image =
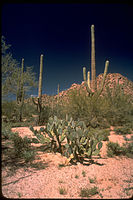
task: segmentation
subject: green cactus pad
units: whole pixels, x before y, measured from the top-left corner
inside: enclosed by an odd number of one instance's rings
[[[102,147],[103,143],[101,142],[100,143],[99,141],[98,146],[99,151]]]

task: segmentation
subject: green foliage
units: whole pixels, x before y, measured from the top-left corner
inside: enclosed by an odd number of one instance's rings
[[[62,187],[59,188],[59,193],[62,195],[66,195],[67,193],[66,189]]]
[[[2,99],[5,99],[11,95],[13,95],[17,96],[18,88],[18,83],[22,82],[21,81],[21,68],[19,63],[13,57],[11,53],[10,52],[10,46],[12,45],[7,45],[5,41],[5,37],[3,35],[1,39],[2,53],[1,61],[2,71]],[[33,72],[33,68],[31,65],[30,67],[26,66],[26,69],[23,75],[23,79],[24,87],[25,94],[29,91],[35,87],[37,87],[37,82],[35,77],[35,73]]]
[[[36,108],[33,104],[27,103],[25,103],[23,107],[23,118],[25,118],[29,121],[31,119],[33,114],[36,114]]]
[[[6,117],[6,121],[8,122],[12,122],[15,126],[17,126],[16,122],[17,123],[19,122],[20,108],[18,104],[17,105],[16,101],[3,101],[2,104],[2,116],[5,116]],[[36,112],[35,106],[34,106],[29,103],[25,103],[23,106],[23,111],[22,120],[25,119],[26,119],[27,123],[28,122],[32,121],[32,114],[35,114]],[[21,124],[24,125],[23,123],[19,123],[18,127],[19,126],[21,126]]]
[[[66,103],[67,111],[71,116],[72,116],[74,120],[82,120],[87,124],[85,125],[90,126],[94,128],[99,127],[103,128],[102,127],[106,128],[110,126],[109,125],[106,118],[105,119],[106,109],[106,105],[107,103],[104,98],[101,97],[97,98],[96,95],[91,96],[87,96],[87,92],[82,89],[78,90],[77,89],[73,89],[73,90],[69,92],[68,101],[67,105]]]
[[[94,135],[98,140],[98,138],[102,141],[108,141],[109,140],[108,136],[110,135],[110,130],[108,129],[106,129],[92,128],[90,126],[89,131],[89,135]]]
[[[118,156],[118,155],[122,154],[123,149],[118,143],[110,142],[107,144],[107,156],[110,157]]]
[[[25,137],[23,138],[18,135],[18,133],[12,133],[10,136],[10,140],[12,140],[14,148],[14,152],[13,153],[17,159],[18,158],[21,159],[21,158],[25,160],[25,162],[27,162],[32,161],[35,157],[35,151],[31,148],[30,141],[27,137]]]
[[[132,142],[124,144],[123,147],[123,155],[126,155],[128,157],[133,158],[133,140]]]
[[[33,149],[31,147],[30,141],[26,136],[23,138],[18,135],[18,133],[13,133],[10,138],[13,142],[14,146],[14,152],[15,156],[19,158],[23,158],[25,161],[26,162],[32,161],[34,159],[35,155],[35,151],[33,151]]]
[[[110,141],[107,145],[107,154],[110,158],[111,157],[122,155],[133,158],[133,142],[124,144],[125,145],[121,146],[117,143],[111,142]]]
[[[9,124],[5,123],[2,123],[2,138],[5,139],[10,139],[10,138],[12,134],[11,128],[11,124],[7,123]]]
[[[51,115],[52,111],[50,107],[48,106],[44,106],[43,108],[42,106],[42,110],[39,114],[38,112],[40,118],[39,123],[39,125],[42,125],[47,123],[49,118]]]
[[[76,120],[84,118],[83,121],[86,117],[87,119],[87,114],[88,114],[87,110],[88,106],[88,99],[85,93],[86,92],[82,90],[78,90],[74,89],[70,91],[69,92],[68,97],[68,101],[66,105],[68,113],[72,116],[74,120]]]
[[[132,100],[129,95],[125,94],[121,86],[119,83],[113,86],[115,87],[112,89],[106,86],[106,93],[104,97],[107,103],[106,111],[105,116],[109,124],[115,126],[119,125],[121,126],[126,125],[130,126],[129,125],[133,127],[131,124],[132,124],[133,118],[133,107]]]
[[[2,115],[7,117],[7,121],[10,122],[11,120],[14,121],[18,121],[18,117],[19,113],[18,108],[16,104],[16,102],[12,101],[11,102],[5,101],[3,102],[2,103]]]
[[[119,83],[114,85],[113,89],[108,87],[106,84],[106,89],[102,95],[97,98],[97,94],[90,96],[88,96],[86,91],[82,88],[76,89],[72,89],[68,94],[68,100],[66,103],[67,113],[68,113],[72,116],[74,120],[83,120],[86,124],[86,125],[94,128],[98,127],[103,128],[107,128],[111,126],[109,125],[118,126],[127,126],[133,129],[133,105],[131,97],[129,95],[125,94],[120,84]]]
[[[66,115],[65,109],[63,104],[60,100],[59,98],[59,102],[54,104],[53,109],[51,107],[51,116],[56,116],[60,119],[64,119],[65,117],[65,113]]]
[[[10,144],[13,144],[13,149],[9,150],[12,155],[10,156],[20,159],[24,159],[25,162],[29,162],[33,160],[35,156],[35,151],[32,149],[31,144],[31,140],[29,138],[25,137],[23,138],[18,135],[18,133],[15,133],[11,131],[11,125],[6,123],[7,124],[3,123],[2,126],[2,136],[4,140],[8,140],[7,139],[10,141]]]
[[[84,178],[86,175],[86,173],[83,169],[82,174]]]
[[[83,197],[90,197],[96,194],[98,194],[98,189],[95,185],[94,187],[89,189],[87,188],[82,188],[80,192],[80,196]]]
[[[80,177],[77,175],[75,175],[75,178],[78,179]]]
[[[93,178],[89,178],[89,182],[91,183],[95,183],[96,181],[96,176],[93,180]]]
[[[131,134],[131,129],[128,127],[125,126],[120,128],[115,128],[114,130],[116,134],[122,135]]]

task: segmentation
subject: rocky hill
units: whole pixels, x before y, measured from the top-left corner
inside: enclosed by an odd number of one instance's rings
[[[133,82],[129,80],[125,77],[122,75],[118,73],[108,73],[105,82],[105,86],[107,85],[111,88],[113,88],[118,82],[119,79],[119,85],[122,86],[123,89],[125,94],[128,94],[133,97]],[[77,90],[82,88],[83,89],[85,90],[85,86],[84,81],[80,84],[73,83],[70,88],[64,91],[61,91],[59,94],[59,96],[67,96],[68,92],[72,90],[73,89],[77,89]],[[103,78],[103,74],[99,74],[96,80],[97,82],[97,89],[99,89],[101,85]],[[105,87],[104,86],[103,92],[105,91]],[[56,95],[53,97],[57,98],[57,95]],[[43,95],[44,97],[46,96],[44,95]]]
[[[125,77],[122,75],[118,73],[108,73],[105,81],[105,85],[107,85],[111,88],[113,88],[118,82],[119,79],[119,85],[121,85],[125,94],[129,94],[132,99],[133,97],[133,82],[129,80]],[[84,81],[83,80],[81,84],[79,84],[73,83],[70,88],[69,88],[66,90],[60,92],[59,94],[59,98],[64,100],[68,98],[67,97],[68,93],[74,89],[81,90],[79,89],[83,89],[86,90]],[[51,96],[46,94],[43,94],[42,96],[42,100],[45,105],[47,105],[51,104],[55,105],[58,100],[58,95]],[[102,82],[103,74],[99,74],[96,80],[97,82],[97,89],[99,89]],[[103,93],[105,92],[105,88],[104,86]]]

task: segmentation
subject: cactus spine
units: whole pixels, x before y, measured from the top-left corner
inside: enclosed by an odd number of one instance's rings
[[[95,58],[95,36],[94,29],[94,25],[91,25],[91,66],[92,80],[92,90],[95,91],[96,89],[96,70],[95,67],[96,69]]]

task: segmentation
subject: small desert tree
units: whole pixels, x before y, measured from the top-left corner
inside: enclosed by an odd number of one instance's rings
[[[30,90],[36,87],[37,87],[37,83],[36,79],[35,74],[33,71],[33,67],[30,67],[26,66],[24,71],[24,66],[23,67],[23,74],[21,64],[18,63],[13,57],[13,56],[10,51],[10,46],[12,45],[7,45],[5,41],[5,37],[3,35],[1,38],[2,55],[1,59],[2,73],[2,101],[8,100],[11,95],[14,95],[12,96],[16,97],[16,102],[18,106],[18,99],[22,92],[19,92],[23,90],[23,99],[24,99]],[[22,116],[19,116],[20,119],[22,119]],[[24,62],[24,59],[22,59],[23,61]],[[22,78],[23,80],[23,81],[21,80]],[[24,65],[24,63],[22,64]],[[20,109],[20,106],[19,107]]]
[[[10,46],[12,45],[7,45],[5,41],[5,37],[3,35],[1,39],[2,53],[1,61],[2,71],[2,98],[5,98],[9,96],[10,95],[15,95],[17,99],[18,83],[19,81],[20,83],[21,75],[21,64],[16,61],[17,60],[13,58],[13,56],[10,51]],[[37,87],[37,83],[35,74],[33,71],[33,66],[26,66],[23,75],[23,85],[25,93],[25,95],[32,89],[35,87]]]

